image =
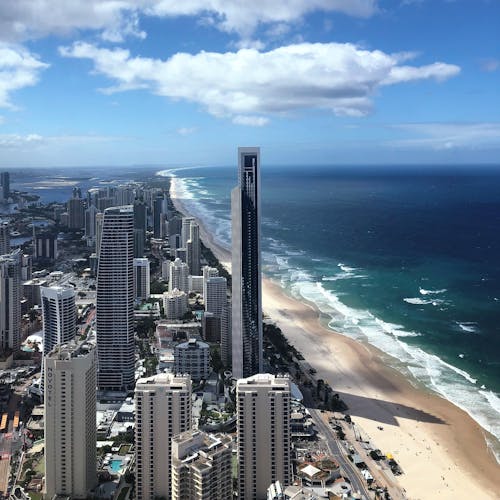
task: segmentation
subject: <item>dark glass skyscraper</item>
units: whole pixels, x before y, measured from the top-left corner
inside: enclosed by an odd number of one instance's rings
[[[263,342],[262,329],[261,253],[260,248],[260,148],[238,148],[239,185],[233,189],[231,196],[232,230],[232,371],[235,378],[248,377],[262,371]]]
[[[134,296],[133,266],[134,244],[134,220],[133,205],[109,208],[105,210],[101,237],[97,279],[96,322],[99,372],[98,377],[98,385],[100,390],[126,391],[134,386],[135,353],[133,308]]]

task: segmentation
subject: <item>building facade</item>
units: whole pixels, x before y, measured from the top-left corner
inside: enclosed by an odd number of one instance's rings
[[[100,390],[126,391],[134,386],[135,351],[133,307],[134,301],[133,257],[134,251],[134,230],[133,207],[129,205],[120,207],[112,207],[105,210],[103,222],[98,265],[96,301],[96,323],[99,367],[98,383]]]
[[[4,255],[10,253],[10,231],[9,222],[0,220],[0,255]]]
[[[208,344],[195,339],[191,339],[186,342],[181,343],[175,346],[174,353],[174,367],[175,373],[182,374],[189,374],[192,380],[197,381],[208,378],[210,371],[210,348]]]
[[[170,498],[171,492],[171,455],[172,437],[191,429],[191,379],[187,376],[175,376],[169,373],[162,373],[149,378],[138,379],[135,390],[135,403],[136,409],[135,424],[136,494],[137,499],[153,499],[157,497]]]
[[[133,258],[134,278],[134,296],[136,300],[140,300],[142,301],[147,300],[150,296],[150,261],[146,258]]]
[[[21,253],[19,249],[11,253],[0,257],[0,353],[16,351],[20,348],[21,340],[21,296],[22,292],[21,283]]]
[[[165,292],[163,296],[164,315],[166,319],[171,320],[175,320],[182,319],[188,310],[188,296],[185,292],[175,289],[173,291]]]
[[[238,380],[236,390],[238,458],[238,485],[239,497],[248,500],[260,500],[265,499],[269,485],[278,481],[285,486],[289,485],[291,481],[290,401],[290,382],[288,378],[265,374],[258,374],[251,377]]]
[[[45,382],[44,417],[45,443],[45,480],[46,498],[54,498],[57,494],[66,497],[84,499],[89,497],[89,492],[97,485],[96,462],[96,397],[97,367],[94,347],[86,343],[78,344],[73,342],[55,347],[45,358],[44,378]]]
[[[247,377],[262,371],[263,353],[262,320],[261,263],[260,241],[261,237],[260,224],[261,220],[260,205],[260,148],[238,148],[239,185],[232,190],[231,197],[232,238],[232,371],[235,378]]]
[[[182,291],[189,294],[189,272],[188,265],[182,261],[178,257],[170,264],[169,273],[169,291],[173,291],[175,289]]]
[[[227,435],[213,435],[198,431],[187,431],[173,438],[172,443],[172,483],[171,500],[203,500],[207,499],[232,500],[231,453],[231,438]]]

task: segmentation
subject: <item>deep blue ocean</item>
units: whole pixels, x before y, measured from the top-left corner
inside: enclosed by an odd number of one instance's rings
[[[404,373],[416,384],[433,390],[467,411],[487,430],[500,438],[500,169],[437,167],[346,168],[305,166],[262,168],[262,195],[264,272],[294,297],[313,302],[322,313],[324,321],[334,330],[377,347],[388,355],[388,362]],[[230,190],[237,182],[235,167],[168,170],[161,174],[175,176],[176,187],[191,212],[202,219],[223,244],[230,244]],[[498,456],[498,442],[491,443]]]
[[[458,167],[348,167],[262,167],[262,220],[264,273],[277,282],[292,296],[314,303],[321,312],[324,322],[334,330],[378,348],[387,355],[387,362],[405,374],[415,384],[437,392],[465,410],[488,431],[500,439],[500,168]],[[154,177],[173,176],[177,191],[192,214],[198,216],[222,244],[230,246],[230,190],[237,182],[237,167],[185,168],[165,170],[129,167],[119,168],[18,170],[11,173],[13,188],[39,193],[43,201],[67,201],[74,185],[85,190],[91,187]],[[500,456],[499,441],[491,441],[494,451]]]

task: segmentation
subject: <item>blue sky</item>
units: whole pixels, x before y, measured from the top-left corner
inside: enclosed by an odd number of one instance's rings
[[[156,164],[168,166],[232,164],[237,145],[260,145],[265,164],[385,164],[500,163],[500,2],[496,0],[120,0],[18,0],[0,3],[0,167]]]

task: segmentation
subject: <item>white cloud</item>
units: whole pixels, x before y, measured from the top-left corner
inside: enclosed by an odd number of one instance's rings
[[[42,62],[34,55],[24,48],[17,45],[4,43],[0,42],[0,107],[13,107],[10,101],[10,94],[15,91],[22,88],[35,85],[39,78],[39,72],[49,66]]]
[[[269,121],[269,119],[265,117],[259,116],[237,115],[232,119],[233,123],[240,125],[254,126],[258,127],[266,125]]]
[[[180,135],[184,136],[192,134],[195,132],[196,132],[197,128],[195,127],[181,127],[177,129],[177,133]]]
[[[490,58],[488,59],[484,59],[480,61],[480,66],[483,71],[488,72],[494,72],[500,69],[500,59]]]
[[[124,140],[129,141],[131,138],[110,136],[90,135],[70,135],[48,136],[43,136],[39,134],[33,133],[24,135],[20,134],[0,134],[0,149],[9,149],[24,150],[38,148],[44,146],[51,146],[60,147],[94,143],[112,142]]]
[[[268,115],[284,114],[307,108],[329,110],[339,115],[362,116],[370,112],[374,93],[382,86],[423,79],[445,80],[459,73],[460,67],[440,62],[424,66],[399,66],[400,62],[409,60],[414,54],[387,54],[378,50],[363,50],[352,44],[329,43],[325,44],[303,43],[281,47],[267,52],[249,49],[223,53],[203,52],[196,54],[178,53],[166,60],[134,57],[125,49],[104,49],[88,43],[78,42],[71,46],[59,48],[61,56],[93,60],[95,72],[102,74],[114,81],[114,85],[102,91],[110,93],[134,89],[146,89],[165,97],[198,103],[211,114],[218,117],[228,117],[241,124],[264,125]]]
[[[316,11],[331,12],[338,12],[357,17],[369,17],[375,13],[377,0],[187,0],[19,0],[11,1],[5,0],[0,2],[0,39],[12,41],[17,41],[40,37],[51,34],[64,35],[76,30],[86,29],[101,31],[107,41],[121,41],[127,34],[143,38],[146,34],[139,28],[139,15],[161,17],[195,16],[202,17],[208,23],[224,31],[237,33],[248,39],[259,25],[288,24],[296,22],[309,13]]]
[[[401,124],[394,127],[395,128],[407,132],[416,137],[389,142],[389,146],[397,148],[410,149],[426,149],[439,150],[462,149],[471,149],[489,147],[500,148],[500,123],[435,123]]]

